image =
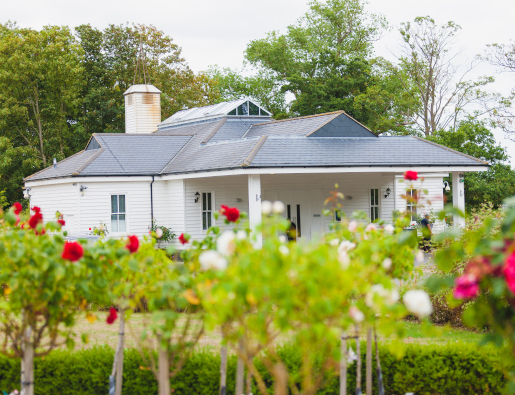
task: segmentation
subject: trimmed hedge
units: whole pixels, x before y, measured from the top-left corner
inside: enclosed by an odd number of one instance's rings
[[[417,394],[502,394],[507,381],[505,375],[501,370],[498,352],[491,348],[479,348],[475,345],[455,345],[451,344],[446,346],[422,345],[408,345],[403,357],[398,359],[384,345],[380,350],[386,393],[390,395],[403,395],[407,392],[413,392]],[[113,350],[107,347],[96,347],[91,349],[76,351],[56,351],[44,358],[37,359],[35,363],[36,394],[88,395],[106,394],[108,390],[107,384],[113,361]],[[194,354],[179,374],[171,382],[172,394],[218,394],[219,378],[219,356],[214,353],[200,351]],[[143,395],[157,394],[157,383],[152,372],[147,367],[137,350],[125,350],[124,369],[124,394]],[[19,387],[19,360],[0,357],[0,390],[11,390]],[[300,366],[300,354],[290,346],[284,346],[278,351],[288,367],[296,369]],[[326,386],[317,392],[324,395],[338,395],[339,383],[338,376],[328,377]],[[235,383],[236,359],[233,355],[228,362],[228,393],[233,394]],[[348,377],[349,393],[352,393],[355,385],[356,363],[349,367]],[[259,363],[258,368],[262,373],[268,387],[272,389],[272,378]],[[374,380],[374,393],[378,392]],[[258,394],[257,388],[252,393]],[[363,378],[365,373],[363,365]]]

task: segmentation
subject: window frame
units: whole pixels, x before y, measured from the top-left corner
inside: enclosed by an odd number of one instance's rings
[[[406,189],[406,197],[408,197],[408,199],[406,199],[406,211],[410,213],[410,223],[417,220],[418,214],[418,205],[416,201],[411,201],[409,200],[410,196],[412,199],[413,195],[413,191],[416,195],[418,191],[416,188]],[[415,218],[413,220],[413,214]]]
[[[206,229],[204,229],[203,216],[204,218],[204,212],[210,212],[211,216],[211,226],[215,226],[216,221],[214,217],[214,212],[216,207],[215,204],[215,195],[214,191],[206,191],[204,190],[200,192],[200,205],[199,203],[200,209],[200,226],[202,234],[206,234],[209,227],[208,225]],[[211,194],[211,210],[204,210],[203,205],[203,200],[204,194]]]
[[[381,219],[381,189],[379,188],[370,188],[369,191],[369,215],[371,222],[372,223],[380,219]],[[375,205],[372,200],[373,200],[372,195],[373,191],[377,192],[376,198],[377,200]],[[376,208],[377,212],[377,216],[376,218],[372,218],[372,208]]]
[[[128,208],[128,192],[115,192],[109,194],[109,219],[108,221],[110,234],[117,235],[124,235],[129,234]],[[112,222],[112,218],[110,217],[114,214],[125,214],[125,231],[113,231]],[[122,212],[112,213],[112,196],[117,196],[118,211],[119,210],[119,196],[123,195],[125,198],[125,210],[126,211]],[[118,226],[119,224],[119,217],[118,219]],[[118,228],[119,230],[119,225]]]

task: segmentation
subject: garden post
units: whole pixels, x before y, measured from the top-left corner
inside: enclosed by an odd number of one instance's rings
[[[376,351],[377,372],[378,393],[378,395],[384,395],[384,387],[382,375],[382,371],[380,361],[378,349],[377,334],[375,328],[374,330],[374,335]]]
[[[368,327],[367,332],[366,355],[366,395],[372,395],[372,329]]]
[[[340,395],[347,395],[347,340],[346,333],[344,330],[341,335],[341,340],[340,363]]]
[[[220,390],[219,394],[222,395],[226,395],[227,393],[226,383],[227,379],[227,346],[222,346],[221,349],[221,356],[220,377]]]
[[[170,373],[168,353],[167,347],[163,345],[161,341],[159,343],[158,366],[158,391],[159,395],[170,395]]]
[[[121,309],[120,314],[119,338],[118,345],[118,352],[117,350],[118,357],[116,371],[116,384],[115,395],[122,395],[123,373],[124,349],[124,335],[125,313],[125,309]]]
[[[244,393],[244,376],[245,370],[244,363],[242,358],[239,354],[238,357],[237,362],[236,383],[235,394],[238,395],[243,395]],[[242,353],[244,352],[244,348],[243,339],[240,338],[239,343],[240,352]]]
[[[361,385],[361,365],[362,367],[361,358],[360,346],[359,331],[359,325],[356,325],[355,329],[356,331],[356,345],[357,363],[356,384],[356,395],[360,395],[362,394]]]
[[[24,352],[24,378],[23,395],[34,395],[34,345],[31,339],[31,329],[29,326],[26,331],[24,344],[23,348]]]
[[[250,370],[251,369],[247,369],[246,376],[246,383],[245,388],[246,386],[246,390],[245,394],[247,395],[251,395],[252,393],[252,374]]]

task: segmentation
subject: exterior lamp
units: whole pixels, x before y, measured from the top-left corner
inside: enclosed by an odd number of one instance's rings
[[[448,182],[446,181],[444,181],[444,187],[445,191],[450,191],[451,189]]]
[[[84,196],[84,191],[89,187],[82,185],[81,184],[80,189],[81,195]]]
[[[197,191],[195,194],[195,203],[198,203],[200,196],[199,192]]]
[[[385,193],[384,197],[387,198],[389,197],[391,193],[391,189],[388,187],[385,192]]]
[[[31,188],[29,187],[23,189],[23,195],[24,199],[29,199],[30,197],[30,192]]]

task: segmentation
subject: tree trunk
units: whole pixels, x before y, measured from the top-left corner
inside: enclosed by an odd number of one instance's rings
[[[239,355],[237,361],[236,382],[235,395],[244,395],[244,378],[245,368],[244,363],[241,357]],[[244,352],[244,348],[243,339],[239,339],[239,344],[240,352]]]
[[[226,388],[227,382],[227,346],[222,346],[221,349],[221,355],[220,376],[220,389],[219,394],[222,395],[226,395],[227,393],[227,386]]]
[[[287,371],[285,367],[282,363],[278,363],[274,368],[274,395],[288,395],[288,375]]]
[[[25,379],[24,375],[25,369],[23,348],[23,344],[22,343],[21,350],[22,354],[21,359],[20,379],[20,389],[22,395],[24,392],[24,385]]]
[[[372,395],[372,329],[368,327],[367,332],[366,355],[366,395]]]
[[[250,370],[251,369],[247,369],[246,376],[246,390],[245,394],[247,395],[251,395],[252,393],[252,374]]]
[[[168,352],[167,348],[163,348],[160,341],[159,345],[158,366],[158,395],[170,395],[170,370],[169,363]]]
[[[356,343],[357,363],[356,384],[356,395],[360,395],[362,394],[361,385],[361,364],[362,366],[361,359],[360,345],[359,332],[359,325],[356,325]]]
[[[24,343],[24,357],[24,376],[25,380],[23,389],[24,389],[23,395],[34,395],[34,345],[31,339],[31,329],[29,326],[26,333]]]
[[[116,388],[115,395],[122,395],[123,373],[124,349],[124,338],[125,310],[121,310],[120,313],[119,339],[118,344],[118,358],[116,372]]]
[[[347,340],[346,333],[347,332],[343,331],[341,336],[341,340],[340,363],[340,395],[347,395]]]

